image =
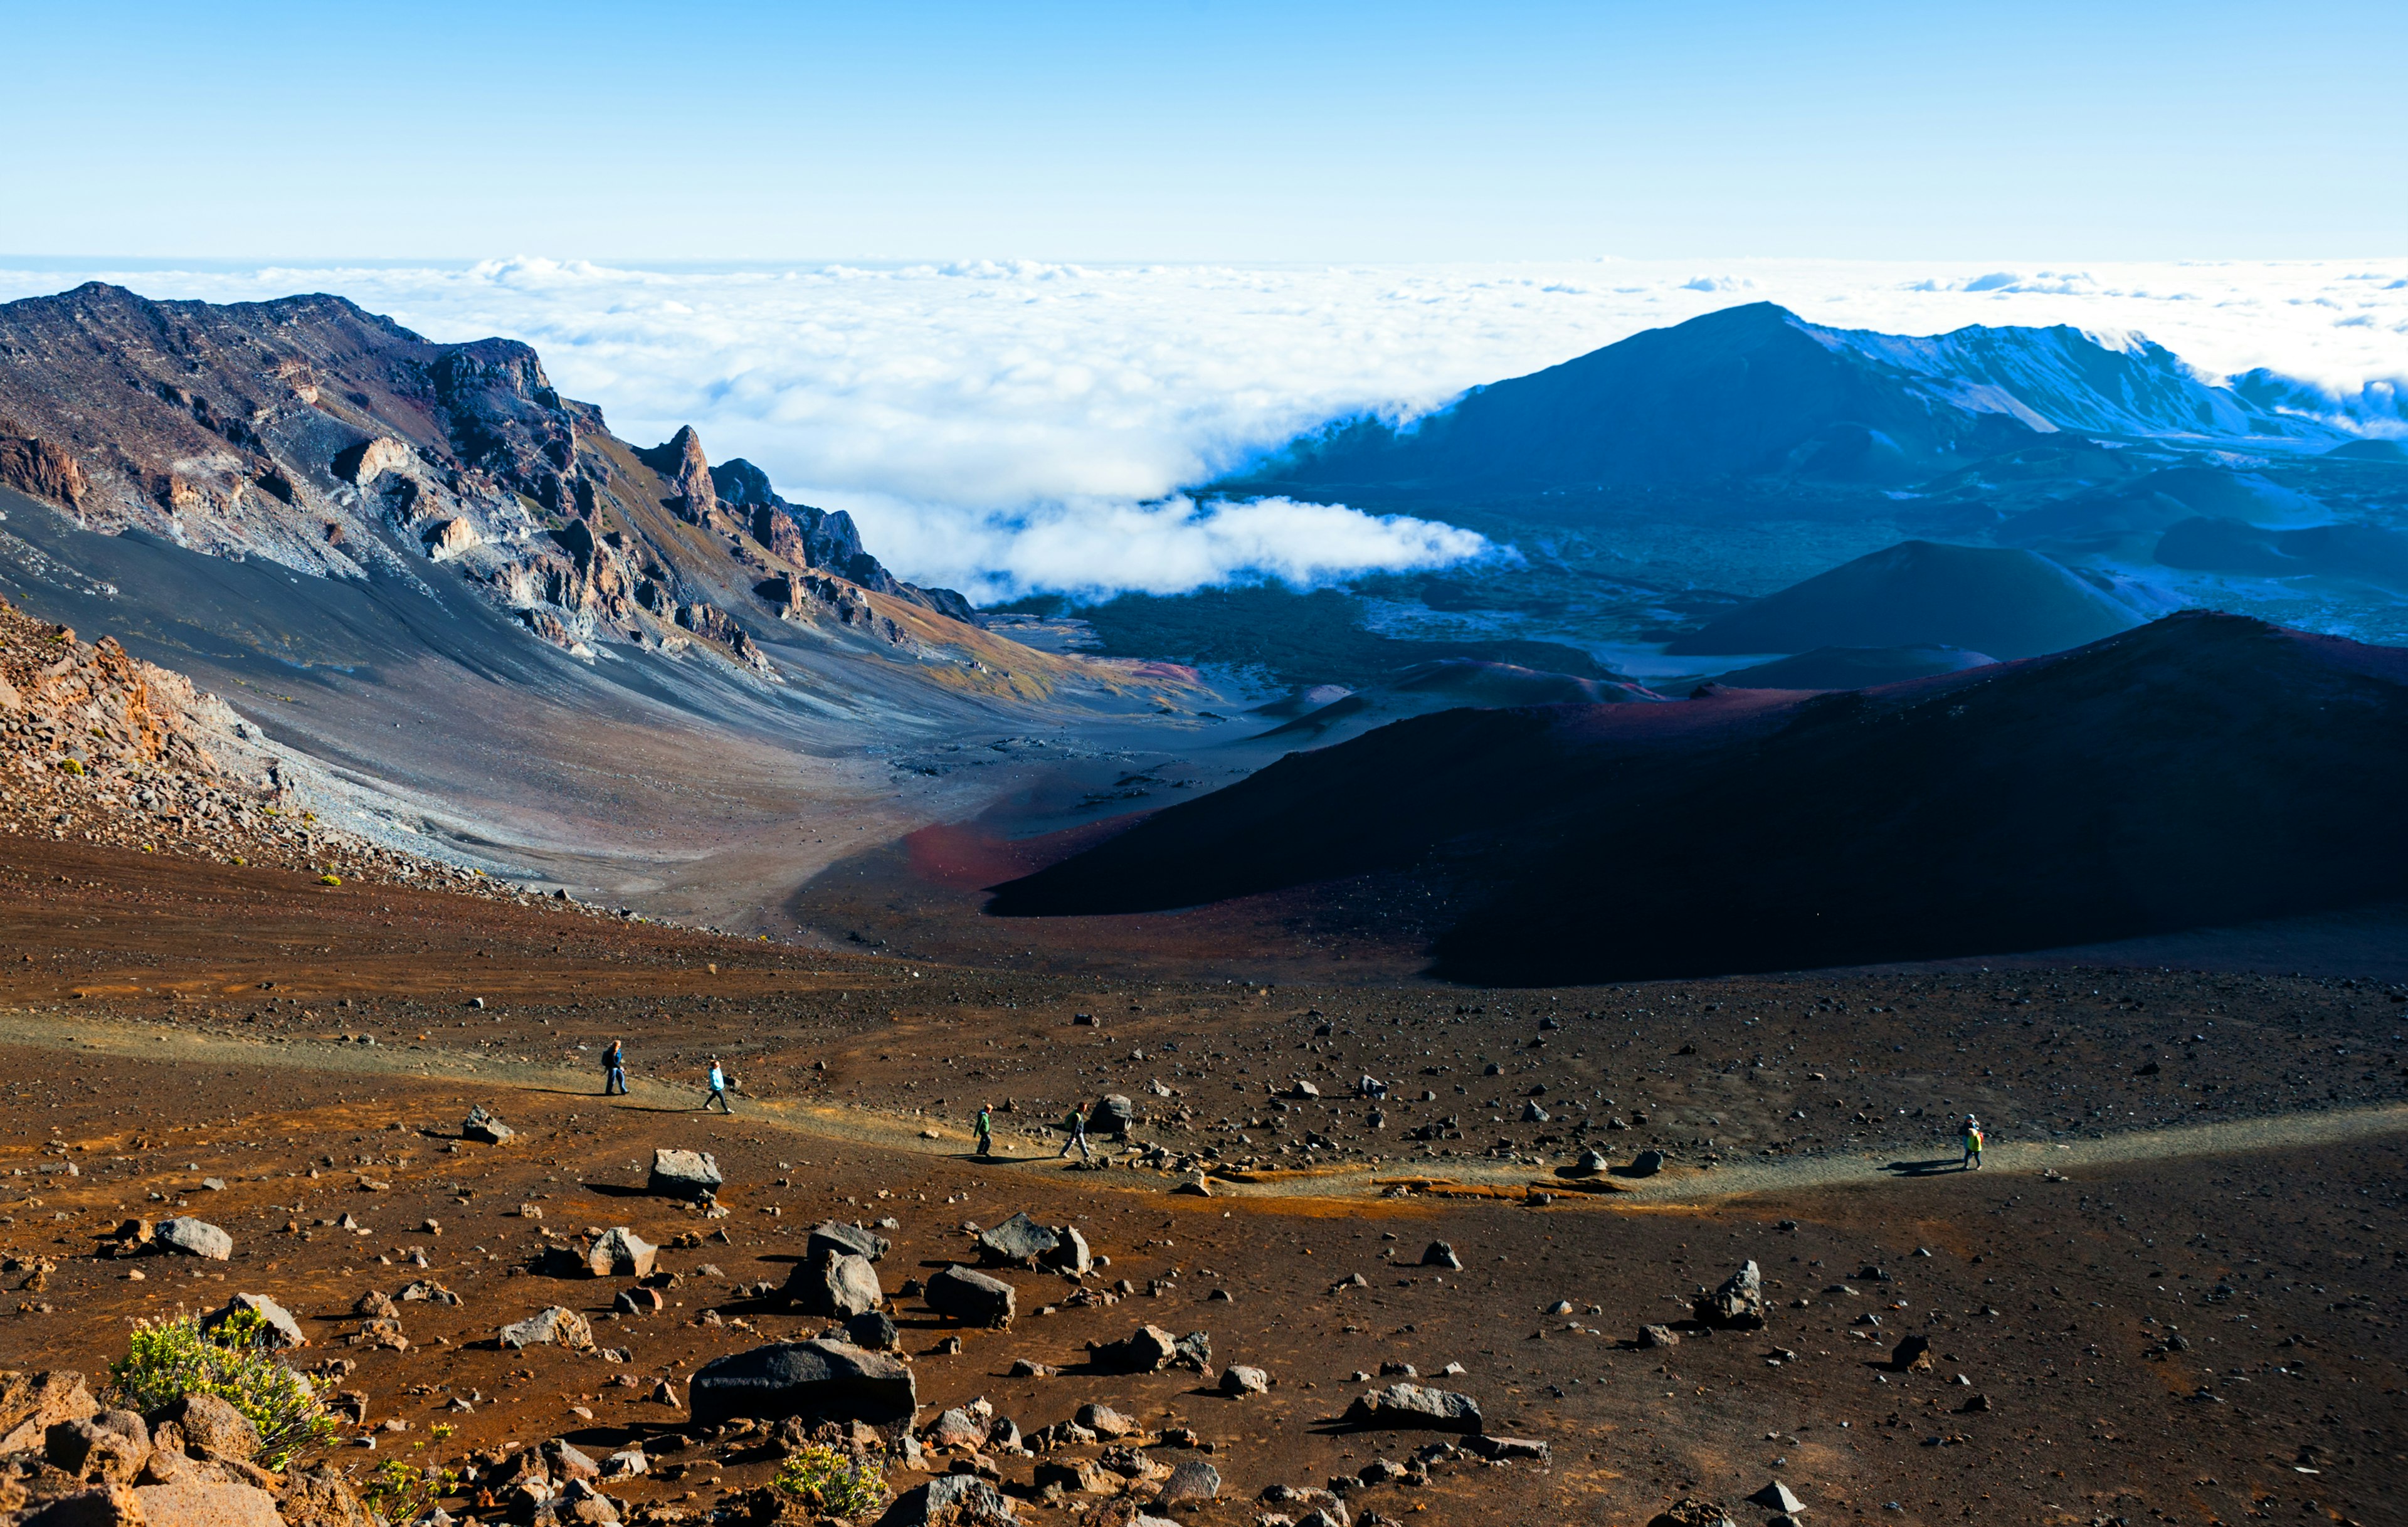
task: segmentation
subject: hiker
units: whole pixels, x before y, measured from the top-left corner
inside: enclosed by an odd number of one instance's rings
[[[1068,1157],[1074,1147],[1079,1151],[1083,1160],[1092,1161],[1093,1158],[1087,1140],[1085,1115],[1079,1109],[1075,1107],[1064,1118],[1063,1126],[1068,1136],[1056,1159],[1060,1160]]]
[[[976,1137],[976,1154],[982,1159],[991,1158],[993,1150],[991,1107],[982,1103],[976,1116],[974,1126]]]
[[[1978,1169],[1981,1165],[1985,1138],[1977,1118],[1968,1114],[1963,1124],[1961,1141],[1964,1156],[1960,1170]]]
[[[624,1070],[624,1041],[615,1038],[603,1056],[605,1074],[605,1096],[624,1094],[628,1091]]]
[[[724,1112],[733,1114],[726,1094],[726,1078],[719,1060],[715,1057],[710,1059],[708,1079],[709,1092],[701,1111],[709,1111],[711,1103],[716,1102]]]

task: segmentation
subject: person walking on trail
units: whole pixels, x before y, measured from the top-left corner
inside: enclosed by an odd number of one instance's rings
[[[991,1107],[982,1104],[975,1117],[976,1154],[982,1159],[990,1158],[993,1152]]]
[[[1086,1121],[1083,1112],[1075,1107],[1066,1116],[1062,1124],[1068,1136],[1056,1159],[1060,1160],[1068,1157],[1074,1147],[1081,1153],[1082,1160],[1092,1161],[1093,1156],[1087,1141]]]
[[[712,1103],[716,1102],[723,1112],[733,1114],[726,1094],[726,1081],[725,1074],[717,1058],[711,1058],[708,1076],[709,1091],[701,1111],[708,1111]]]
[[[627,1088],[624,1068],[624,1042],[615,1038],[606,1051],[603,1059],[605,1073],[605,1095],[625,1095]]]
[[[1977,1118],[1969,1114],[1963,1122],[1961,1144],[1965,1154],[1959,1170],[1977,1169],[1981,1166],[1985,1137]]]

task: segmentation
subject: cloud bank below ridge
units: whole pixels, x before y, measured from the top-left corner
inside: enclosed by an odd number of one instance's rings
[[[2099,332],[2143,332],[2216,378],[2261,367],[2303,383],[2293,402],[2374,433],[2408,433],[2408,261],[2111,266],[2025,270],[1808,261],[1453,267],[1086,267],[1018,263],[649,270],[523,257],[464,267],[270,265],[124,271],[95,263],[0,270],[0,299],[108,279],[154,296],[250,301],[300,291],[336,291],[440,340],[504,334],[536,344],[563,391],[601,403],[619,433],[646,440],[695,423],[713,458],[751,457],[792,497],[855,512],[873,546],[905,576],[993,598],[1028,589],[1168,591],[1253,576],[1315,583],[1375,569],[1438,566],[1498,550],[1467,530],[1312,503],[1198,504],[1176,495],[1330,417],[1364,411],[1422,411],[1475,383],[1518,374],[1738,301],[1775,300],[1821,324],[1924,335],[1971,324],[2071,324]]]

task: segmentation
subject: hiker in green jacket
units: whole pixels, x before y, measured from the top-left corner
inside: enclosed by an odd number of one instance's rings
[[[991,1158],[993,1151],[991,1107],[982,1104],[975,1117],[976,1153],[982,1159]]]

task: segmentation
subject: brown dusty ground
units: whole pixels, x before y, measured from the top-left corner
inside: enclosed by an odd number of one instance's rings
[[[953,1331],[897,1300],[924,1405],[985,1397],[1030,1431],[1097,1399],[1212,1439],[1226,1498],[1193,1520],[1249,1522],[1266,1485],[1315,1485],[1436,1439],[1329,1425],[1383,1361],[1408,1362],[1480,1400],[1492,1431],[1548,1440],[1553,1463],[1443,1464],[1426,1487],[1359,1490],[1351,1505],[1418,1521],[1641,1521],[1683,1492],[1740,1502],[1777,1474],[1826,1521],[2402,1520],[2408,1472],[2401,1336],[2403,1012],[2391,990],[2333,981],[2057,966],[1489,993],[1420,984],[1282,987],[972,970],[750,944],[514,905],[20,840],[0,840],[0,1168],[7,1176],[0,1366],[105,1368],[132,1318],[264,1291],[286,1303],[369,1401],[378,1450],[347,1444],[338,1462],[439,1458],[564,1433],[589,1450],[678,1427],[683,1415],[642,1397],[717,1354],[821,1327],[740,1291],[783,1275],[817,1218],[896,1219],[887,1288],[971,1253],[966,1232],[1018,1210],[1081,1226],[1130,1291],[1111,1306],[1067,1308],[1068,1280],[1016,1273],[1023,1314],[1008,1332]],[[613,1224],[704,1244],[663,1255],[683,1281],[659,1317],[606,1319],[618,1281],[551,1279],[525,1270],[546,1240]],[[1211,1333],[1215,1361],[1259,1364],[1279,1381],[1267,1397],[1225,1401],[1184,1373],[1129,1378],[1081,1371],[1084,1348],[1146,1323]],[[1637,1350],[1630,1339],[1752,1258],[1783,1303],[1769,1329]],[[1107,1089],[1136,1100],[1155,1169],[1066,1170],[1041,1123]],[[233,1262],[95,1257],[98,1233],[126,1216],[193,1212],[235,1234]],[[695,1447],[624,1494],[695,1510],[766,1477],[771,1466]],[[654,1145],[715,1151],[733,1214],[714,1223],[638,1191]],[[497,1327],[554,1302],[585,1310],[629,1361],[492,1347]],[[408,1352],[343,1347],[353,1300],[426,1276],[460,1291],[460,1308],[404,1305]],[[1672,1153],[1671,1171],[1601,1192],[1560,1173],[1587,1144],[1622,1164],[1649,1144]],[[694,1077],[715,1052],[742,1078],[736,1117],[697,1115]],[[1974,1110],[1999,1147],[1980,1174],[1952,1171],[1951,1119]],[[611,1036],[629,1042],[636,1094],[596,1098],[595,1056]],[[524,1132],[503,1148],[460,1142],[459,1119],[482,1102]],[[968,1112],[1007,1099],[998,1161],[967,1154]],[[1931,1335],[1932,1373],[1875,1366],[1907,1332]],[[1211,1198],[1170,1194],[1181,1160],[1221,1173]],[[1368,1073],[1389,1087],[1378,1128],[1354,1087]],[[1455,1246],[1460,1274],[1416,1265],[1433,1238]],[[1021,1357],[1066,1367],[1059,1377],[1005,1377]]]

